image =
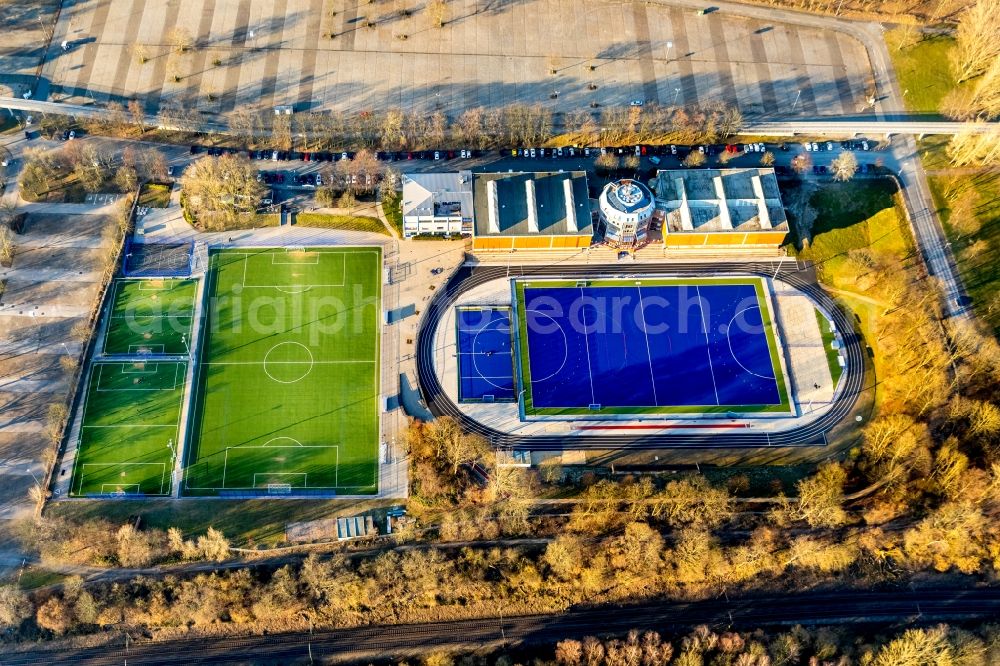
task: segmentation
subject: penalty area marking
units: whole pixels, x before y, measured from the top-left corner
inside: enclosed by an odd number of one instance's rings
[[[258,483],[257,478],[259,476],[266,478],[271,477],[283,477],[287,476],[294,477],[302,477],[302,488],[308,488],[308,473],[304,472],[262,472],[253,474],[253,488],[266,488],[275,485],[287,485],[291,488],[292,484],[283,482],[270,482]]]
[[[100,494],[105,495],[142,495],[141,491],[140,484],[106,484],[102,484]],[[131,488],[135,488],[134,492],[123,489],[125,488]],[[106,490],[109,486],[113,489],[110,491]]]
[[[86,469],[88,466],[95,467],[114,467],[137,466],[152,466],[160,468],[160,476],[161,480],[159,492],[156,494],[163,495],[163,489],[166,472],[166,463],[145,463],[123,462],[115,462],[113,463],[82,463],[80,469],[80,481],[77,487],[77,495],[82,494],[83,483],[87,474]],[[137,484],[101,484],[104,485],[139,485]],[[126,472],[122,471],[119,475],[124,476]]]
[[[112,364],[104,363],[98,364],[98,375],[96,385],[97,385],[96,392],[103,392],[154,391],[173,391],[177,389],[178,381],[178,374],[181,363],[172,363],[175,367],[174,377],[172,385],[159,387],[145,388],[125,387],[127,388],[102,388],[103,376],[104,367]],[[125,366],[145,365],[145,362],[140,363],[126,363],[116,364],[122,366],[119,373],[127,375],[152,376],[158,374],[158,369],[159,363],[156,363],[156,368],[152,371],[139,370],[131,371],[126,371]]]
[[[244,288],[273,288],[279,290],[298,288],[305,290],[312,288],[324,288],[343,287],[346,283],[346,253],[333,253],[311,252],[317,256],[316,263],[290,262],[275,262],[273,257],[278,256],[277,253],[271,253],[272,259],[271,266],[294,265],[309,266],[320,265],[319,255],[324,254],[340,258],[342,273],[340,283],[280,284],[263,284],[247,283],[247,267],[251,256],[261,256],[242,252],[243,276],[239,285]],[[299,292],[285,292],[289,293],[301,293]]]
[[[273,442],[282,441],[286,441],[293,442],[295,446],[300,447],[304,446],[298,440],[291,437],[284,436],[280,436],[271,439],[266,442],[262,445],[262,448],[267,447]],[[281,446],[292,446],[285,443],[285,445],[278,445]]]
[[[185,485],[188,490],[208,490],[212,491],[233,490],[254,490],[257,486],[242,486],[226,487],[226,478],[228,471],[228,460],[230,452],[234,450],[244,450],[263,449],[263,446],[236,446],[227,447],[225,451],[222,483],[220,487],[194,487]],[[281,448],[298,450],[309,449],[334,449],[336,454],[334,467],[335,471],[334,486],[318,486],[318,488],[339,488],[339,445],[302,445],[297,446],[287,445],[267,446],[268,451]],[[277,472],[271,473],[259,472],[254,474],[254,479],[259,474],[309,474],[307,473],[293,473]]]

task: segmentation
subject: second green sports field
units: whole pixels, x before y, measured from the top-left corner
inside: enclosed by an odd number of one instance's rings
[[[119,279],[114,282],[111,309],[103,350],[108,355],[162,354],[185,354],[190,338],[197,284],[196,280],[168,279]]]
[[[200,357],[183,489],[189,495],[276,494],[314,492],[368,495],[377,491],[379,433],[378,406],[380,366],[381,257],[379,248],[265,248],[215,251],[211,255]]]

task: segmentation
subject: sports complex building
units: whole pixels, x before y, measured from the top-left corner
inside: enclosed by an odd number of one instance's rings
[[[658,171],[651,188],[635,179],[624,179],[606,184],[594,200],[590,199],[586,172],[521,172],[489,173],[453,172],[404,175],[402,204],[404,236],[463,234],[472,237],[472,250],[482,252],[513,252],[523,250],[581,250],[597,243],[614,248],[635,249],[652,244],[667,250],[701,249],[718,247],[776,252],[785,241],[789,227],[773,168],[737,168],[729,169],[678,169]]]
[[[473,250],[566,249],[586,248],[591,245],[594,230],[586,176],[585,172],[517,172],[511,173],[478,173],[473,175],[474,219]]]
[[[783,244],[788,231],[788,225],[774,170],[770,168],[739,168],[735,169],[660,170],[656,179],[657,208],[662,212],[664,220],[662,237],[666,247],[673,248],[708,246],[751,247],[777,247]]]
[[[66,497],[149,496],[251,497],[270,496],[367,496],[379,492],[382,289],[382,249],[378,247],[268,247],[209,249],[202,247],[173,248],[180,261],[167,265],[203,264],[203,272],[177,271],[183,277],[169,277],[170,270],[136,271],[111,283],[93,354],[88,363],[57,479],[56,493]],[[134,246],[125,261],[155,250],[158,246]],[[200,253],[200,263],[188,260]]]

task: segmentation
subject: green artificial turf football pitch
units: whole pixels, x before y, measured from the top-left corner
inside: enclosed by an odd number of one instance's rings
[[[381,253],[379,248],[257,248],[211,252],[195,402],[183,489],[187,495],[219,495],[307,493],[368,494],[377,492],[379,417],[378,411],[381,298]]]
[[[115,281],[109,322],[103,348],[104,354],[184,354],[190,341],[192,319],[197,285],[196,280],[166,279],[119,279]]]
[[[76,454],[71,492],[78,496],[101,494],[146,495],[165,495],[170,494],[174,452],[176,451],[185,384],[186,364],[175,362],[120,363],[96,363],[91,366],[82,425]]]

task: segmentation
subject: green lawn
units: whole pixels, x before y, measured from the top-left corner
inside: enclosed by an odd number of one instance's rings
[[[811,196],[810,204],[817,214],[812,231],[813,236],[810,246],[798,252],[801,257],[815,262],[821,280],[837,288],[850,288],[851,284],[846,282],[845,266],[851,249],[872,248],[903,256],[911,251],[912,243],[907,222],[896,205],[896,186],[890,179],[878,179],[825,184]]]
[[[184,490],[189,495],[259,494],[310,491],[343,494],[370,494],[377,491],[377,456],[379,445],[379,336],[381,321],[381,253],[379,248],[219,250],[211,254],[204,335]]]
[[[138,205],[151,208],[166,208],[169,206],[172,186],[168,184],[156,183],[147,183],[142,186],[139,198]]]
[[[831,346],[836,337],[834,331],[831,329],[830,322],[824,314],[817,308],[815,313],[821,334],[824,348],[831,375],[833,385],[835,388],[843,372],[838,360],[839,352]]]
[[[955,41],[952,37],[942,35],[930,37],[902,49],[897,48],[903,36],[903,29],[897,29],[886,33],[886,40],[898,79],[901,92],[905,91],[904,99],[909,110],[920,114],[939,115],[941,104],[946,95],[956,86],[951,67],[951,52],[954,48]]]
[[[862,335],[875,348],[874,369],[878,377],[881,356],[872,326],[875,318],[869,316],[872,306],[859,291],[855,281],[857,268],[848,264],[848,253],[853,250],[868,249],[886,252],[901,259],[914,255],[912,238],[909,227],[898,205],[895,185],[889,178],[841,183],[826,183],[811,197],[810,204],[818,214],[813,226],[813,238],[811,244],[799,250],[791,249],[799,258],[814,262],[820,282],[844,292],[835,294],[835,298],[856,315]]]
[[[525,311],[525,289],[532,287],[555,288],[578,288],[581,282],[551,280],[535,283],[519,280],[515,285],[517,304],[517,354],[520,379],[520,389],[524,389],[524,409],[526,414],[539,415],[593,415],[602,413],[615,415],[644,414],[702,414],[735,412],[740,413],[787,413],[790,409],[790,400],[779,357],[775,327],[770,318],[770,312],[761,280],[754,278],[719,278],[642,279],[642,286],[711,285],[752,285],[755,291],[780,402],[776,404],[756,404],[625,406],[603,405],[598,413],[588,408],[570,407],[537,407],[533,404],[530,355],[527,319]],[[586,287],[630,287],[636,284],[635,280],[602,279],[586,281]]]
[[[386,218],[401,237],[403,234],[403,220],[401,206],[401,195],[395,193],[391,196],[388,196],[384,198],[381,204],[383,212]]]
[[[98,494],[165,495],[170,494],[173,463],[173,453],[178,445],[178,432],[185,385],[186,364],[174,362],[146,362],[142,363],[96,363],[91,366],[82,426],[75,460],[71,492],[77,496]]]
[[[186,353],[190,338],[197,281],[176,279],[120,279],[115,281],[109,324],[103,350],[105,354],[133,354],[140,353],[181,354]]]
[[[336,215],[317,213],[298,213],[295,217],[295,226],[337,229],[352,231],[358,231],[390,235],[388,231],[379,219],[365,216]]]

